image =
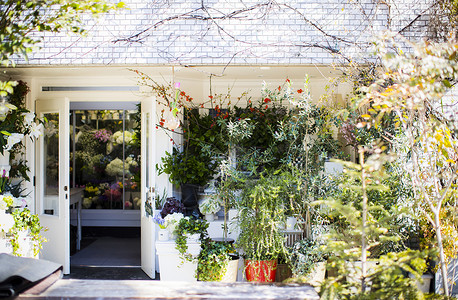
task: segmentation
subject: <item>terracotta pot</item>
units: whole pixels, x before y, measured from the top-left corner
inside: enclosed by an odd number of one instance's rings
[[[275,282],[277,265],[277,260],[272,260],[264,261],[266,260],[261,261],[245,260],[245,267],[246,277],[247,281],[254,282]]]

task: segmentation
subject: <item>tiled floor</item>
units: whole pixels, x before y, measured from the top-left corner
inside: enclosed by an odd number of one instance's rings
[[[147,280],[151,279],[140,269],[141,261],[141,243],[139,237],[130,238],[110,237],[99,237],[91,241],[88,245],[78,252],[71,256],[71,266],[69,275],[64,276],[64,279],[91,279],[114,280]]]
[[[141,243],[140,238],[136,237],[132,238],[100,237],[80,251],[71,256],[71,265],[75,266],[108,267],[139,267],[141,264]]]

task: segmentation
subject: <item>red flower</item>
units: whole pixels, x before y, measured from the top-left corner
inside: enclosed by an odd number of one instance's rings
[[[271,102],[271,99],[267,98],[265,98],[264,100],[264,104],[265,103]]]
[[[297,90],[297,94],[298,92],[299,94],[303,92],[303,91],[304,90],[301,89]]]
[[[207,97],[211,98],[209,99],[213,99],[213,96],[211,95]]]
[[[268,105],[266,105],[265,108],[268,109]]]
[[[251,107],[250,106],[250,110],[252,113],[255,109]]]
[[[204,108],[204,104],[201,104],[200,107],[203,108]]]
[[[184,91],[181,91],[180,94],[181,96],[185,96],[186,95]]]
[[[290,83],[290,80],[288,79],[286,79],[286,82]]]

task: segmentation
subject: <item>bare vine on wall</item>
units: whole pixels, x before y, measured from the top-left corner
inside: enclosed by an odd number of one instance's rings
[[[195,1],[183,3],[182,9],[177,1],[152,0],[149,6],[151,11],[148,23],[126,35],[111,40],[115,44],[126,44],[156,48],[162,57],[172,63],[184,65],[192,64],[192,58],[204,47],[208,47],[207,58],[224,59],[223,65],[228,65],[234,62],[235,58],[269,58],[270,63],[279,63],[284,56],[274,56],[275,52],[287,52],[286,56],[307,57],[309,53],[324,53],[334,58],[336,62],[348,64],[356,59],[364,60],[361,54],[366,53],[371,43],[371,36],[385,30],[394,30],[402,35],[408,35],[411,28],[424,34],[428,29],[421,23],[429,14],[437,1],[431,1],[432,4],[424,5],[425,1],[411,1],[414,8],[416,2],[421,9],[417,9],[410,19],[401,21],[397,19],[403,11],[395,1],[386,0],[368,1],[350,1],[343,3],[339,1],[329,1],[319,5],[312,4],[305,8],[286,1],[269,0],[258,2],[240,1],[238,5],[229,9],[217,1]],[[265,38],[259,30],[272,32],[273,38]],[[193,30],[170,30],[180,28],[182,24],[191,26]],[[165,31],[167,35],[160,35]]]

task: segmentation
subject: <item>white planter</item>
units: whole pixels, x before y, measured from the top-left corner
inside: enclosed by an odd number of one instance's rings
[[[215,217],[214,219],[214,214],[206,214],[205,217],[206,220],[210,222],[213,221],[214,221]]]
[[[158,231],[158,241],[168,241],[170,239],[169,235],[169,231],[166,229],[161,229],[161,227]]]
[[[226,268],[226,271],[222,278],[221,282],[229,283],[234,282],[236,282],[237,279],[238,269],[240,259],[236,259],[238,260],[230,260]]]
[[[12,254],[13,250],[12,246],[9,239],[5,238],[0,238],[0,253],[3,253]]]
[[[195,276],[197,268],[197,259],[195,262],[183,261],[175,247],[175,241],[156,241],[156,247],[159,263],[160,281],[186,281],[190,282],[197,281]],[[201,247],[200,243],[188,243],[188,253],[196,257],[200,252]]]
[[[297,218],[295,217],[289,216],[291,217],[287,217],[286,224],[286,228],[287,230],[291,230],[295,229],[295,227],[297,223]]]
[[[198,233],[196,234],[187,235],[187,242],[188,244],[193,243],[200,243],[200,234]]]
[[[238,210],[236,209],[229,209],[228,214],[228,222],[231,222],[236,221],[236,220],[238,216]]]
[[[320,284],[324,281],[326,270],[326,262],[318,262],[314,267],[314,268],[311,273],[307,276],[307,282],[311,285],[316,287],[322,285]]]
[[[362,262],[360,261],[356,261],[352,262],[346,262],[347,266],[347,269],[349,273],[347,276],[347,281],[352,282],[360,281],[362,277]],[[372,272],[373,272],[376,267],[377,263],[374,261],[367,261],[366,264],[366,275],[371,273]],[[370,284],[369,281],[368,284]]]
[[[433,278],[433,275],[431,274],[423,274],[421,278],[422,279],[421,282],[417,280],[416,282],[418,287],[422,292],[423,293],[429,293],[430,289],[430,285]],[[411,278],[415,278],[414,277],[413,275],[409,273],[409,277]]]

